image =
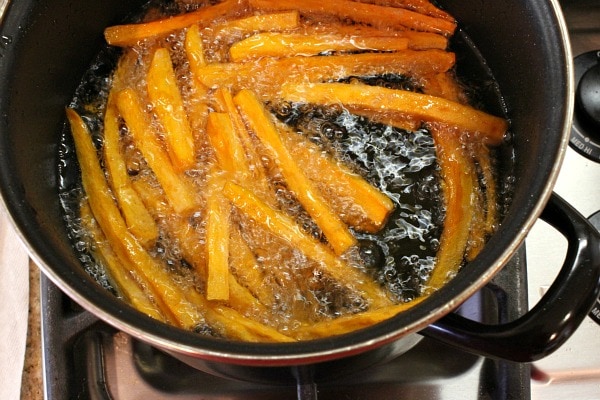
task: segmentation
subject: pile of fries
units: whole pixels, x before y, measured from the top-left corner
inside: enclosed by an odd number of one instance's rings
[[[96,149],[81,110],[67,109],[86,195],[81,204],[81,222],[93,238],[95,257],[103,264],[119,294],[139,311],[159,320],[187,329],[236,340],[290,342],[340,334],[374,324],[409,308],[450,279],[466,259],[473,259],[496,224],[494,181],[488,147],[502,143],[507,121],[470,107],[452,73],[455,56],[445,48],[457,25],[452,17],[425,0],[223,0],[213,6],[207,3],[180,15],[106,28],[107,44],[123,48],[103,113],[102,149]],[[391,199],[343,163],[275,118],[268,106],[285,102],[342,108],[373,121],[408,130],[428,128],[435,141],[445,203],[445,221],[436,265],[423,296],[408,303],[399,303],[362,268],[355,232],[376,233],[384,227],[395,207]],[[408,76],[421,90],[409,91],[357,83],[347,78],[387,75]],[[293,198],[293,211],[279,200],[281,187]],[[157,249],[167,242],[175,256],[167,260]],[[172,258],[183,260],[183,268],[172,265]]]

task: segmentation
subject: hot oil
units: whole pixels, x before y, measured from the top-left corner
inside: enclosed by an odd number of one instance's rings
[[[434,144],[430,134],[424,129],[411,132],[372,122],[363,117],[356,116],[343,109],[326,109],[309,106],[283,104],[276,106],[274,111],[282,121],[290,125],[346,164],[393,200],[395,209],[384,229],[376,234],[353,232],[360,241],[361,257],[377,281],[383,284],[402,301],[408,301],[418,296],[433,266],[443,223],[443,200],[439,183],[439,176]],[[398,78],[386,82],[380,76],[376,83],[393,84]]]
[[[410,301],[423,293],[428,277],[435,264],[445,213],[439,171],[433,139],[426,129],[404,130],[368,120],[340,107],[323,108],[296,104],[282,104],[270,103],[269,107],[274,116],[321,147],[323,151],[338,158],[391,198],[396,208],[385,227],[378,233],[353,232],[359,241],[359,248],[347,256],[348,262],[362,269],[390,291],[398,302]],[[255,228],[244,230],[244,226],[253,223],[234,211],[234,220],[240,224],[243,237],[253,248],[257,261],[271,269],[257,267],[273,295],[272,316],[253,314],[258,319],[284,330],[292,329],[302,321],[318,321],[329,316],[360,312],[366,308],[364,300],[325,276],[317,265],[267,232]],[[83,195],[70,133],[66,129],[62,137],[59,171],[61,178],[61,197],[72,240],[88,272],[108,289],[113,289],[103,267],[94,257],[93,241],[81,226],[79,207]],[[103,48],[86,74],[70,106],[80,111],[92,130],[100,155],[102,144],[102,120],[113,71],[122,52],[113,48]],[[461,61],[457,73],[471,97],[486,109],[501,115],[504,111],[500,95],[490,72],[470,41],[461,31],[452,44]],[[181,243],[164,233],[164,229],[182,217],[158,211],[156,218],[163,228],[161,238],[149,252],[166,266],[183,285],[192,285],[203,291],[205,281],[195,272],[205,267],[197,256],[192,260],[185,256]],[[278,202],[306,232],[325,243],[324,237],[287,188],[278,171],[266,162],[267,169],[271,174],[271,185],[277,196]],[[188,110],[194,110],[194,91],[182,47],[182,33],[174,33],[162,39],[159,44],[169,48]],[[512,151],[508,142],[493,151],[498,187],[498,206],[501,212],[510,200],[511,185]],[[198,166],[187,172],[187,178],[201,192],[206,186],[208,166],[213,160],[212,152],[205,138],[201,134],[197,139]],[[419,82],[408,77],[390,74],[381,76],[351,77],[350,81],[420,92]],[[139,152],[124,140],[131,180],[148,179],[156,184]],[[205,44],[207,61],[226,61],[221,45],[231,38],[214,35],[208,27],[204,33],[209,40]],[[205,253],[205,222],[201,203],[197,212],[187,219],[197,238],[196,252]],[[151,49],[136,47],[129,56],[134,67],[148,62]],[[123,79],[141,88],[146,85],[142,71],[133,67],[132,72]],[[176,13],[194,6],[171,6],[166,9],[149,7],[151,13]],[[317,26],[328,21],[316,21]]]

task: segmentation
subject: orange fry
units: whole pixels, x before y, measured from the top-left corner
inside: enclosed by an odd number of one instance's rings
[[[392,31],[384,29],[379,29],[371,26],[359,25],[348,25],[332,21],[331,23],[312,26],[305,29],[306,34],[335,34],[347,36],[354,36],[389,37],[404,38],[408,39],[408,48],[414,50],[423,50],[434,49],[445,50],[448,45],[448,38],[442,35],[428,32],[420,32],[407,30],[405,31]]]
[[[179,174],[175,171],[166,152],[156,136],[154,131],[149,122],[136,93],[131,89],[125,89],[117,94],[117,106],[124,119],[137,147],[138,147],[163,188],[171,206],[179,213],[187,213],[195,207],[197,202],[190,184]]]
[[[184,44],[185,52],[189,65],[192,78],[189,82],[193,95],[189,102],[189,118],[192,129],[195,132],[204,130],[208,113],[209,107],[207,99],[209,89],[205,86],[196,78],[198,74],[198,69],[204,67],[206,63],[201,35],[198,25],[192,25],[187,29]]]
[[[450,21],[454,21],[454,19],[451,15],[432,4],[430,0],[352,0],[376,5],[391,7],[404,8],[423,14],[446,19]]]
[[[436,264],[427,284],[427,292],[430,293],[438,289],[456,274],[462,263],[467,245],[471,223],[473,217],[471,200],[474,192],[474,183],[471,169],[472,165],[464,153],[464,147],[460,141],[460,136],[451,130],[434,127],[431,131],[435,142],[437,159],[441,169],[442,187],[446,212],[437,257]]]
[[[356,288],[364,294],[372,307],[376,308],[391,304],[384,290],[371,278],[364,274],[358,269],[350,266],[337,257],[329,248],[310,236],[304,233],[298,225],[287,215],[270,207],[245,188],[229,181],[225,185],[223,191],[224,196],[236,207],[258,224],[297,249],[312,260],[318,262],[325,272],[344,285]]]
[[[201,320],[201,316],[196,306],[188,301],[185,294],[173,281],[169,273],[156,260],[151,257],[128,230],[112,197],[103,173],[87,127],[79,115],[73,109],[67,109],[67,115],[75,142],[76,150],[82,173],[82,182],[93,214],[103,232],[111,244],[112,249],[118,257],[130,260],[135,272],[149,282],[155,296],[163,302],[179,325],[184,328],[191,329]]]
[[[215,151],[218,163],[221,168],[229,173],[232,177],[239,174],[241,179],[245,180],[251,177],[251,173],[246,158],[244,147],[236,133],[233,123],[228,113],[213,113],[209,113],[206,132],[210,142]]]
[[[334,16],[343,19],[348,19],[382,28],[404,30],[408,29],[438,33],[448,36],[452,34],[456,28],[456,22],[441,18],[433,17],[405,9],[388,7],[345,0],[332,0],[328,1],[316,0],[305,0],[301,2],[294,0],[250,0],[250,5],[255,8],[269,10],[289,10],[296,9],[305,14],[322,14]]]
[[[112,283],[115,287],[119,295],[132,305],[139,311],[151,317],[164,322],[172,314],[167,310],[161,310],[160,307],[151,300],[152,293],[146,293],[130,273],[134,268],[129,266],[130,263],[128,259],[122,259],[117,256],[112,249],[110,244],[94,218],[88,202],[84,200],[80,208],[80,212],[82,224],[90,233],[94,239],[95,248]],[[148,283],[144,281],[144,284],[147,288]],[[138,276],[138,280],[142,279]],[[172,323],[176,321],[168,321]]]
[[[279,88],[286,83],[299,82],[317,82],[342,79],[353,76],[369,76],[380,75],[388,73],[401,75],[416,76],[433,74],[446,71],[453,67],[455,62],[455,54],[439,50],[428,50],[420,51],[407,50],[393,53],[369,53],[306,57],[292,57],[280,59],[265,58],[254,61],[243,63],[210,64],[199,70],[198,77],[205,86],[213,88],[226,86],[232,89],[251,89],[262,96],[273,97],[278,97]]]
[[[323,152],[321,148],[302,136],[281,127],[282,137],[288,149],[300,167],[306,173],[307,177],[316,183],[327,200],[341,217],[343,221],[353,228],[362,231],[374,233],[381,230],[394,208],[393,202],[384,194],[361,177]]]
[[[496,145],[502,142],[508,127],[506,120],[475,109],[469,106],[458,103],[441,98],[412,92],[358,84],[326,83],[316,83],[318,84],[286,85],[282,90],[282,97],[289,101],[311,103],[322,105],[330,105],[339,104],[374,110],[388,110],[403,114],[412,115],[426,122],[442,123],[476,135],[490,145]]]
[[[223,107],[223,111],[227,113],[233,125],[233,128],[238,140],[242,145],[245,157],[235,159],[236,164],[242,163],[245,165],[237,165],[238,171],[243,171],[246,181],[252,182],[252,188],[255,193],[259,193],[264,200],[271,205],[277,201],[271,190],[266,171],[257,150],[254,142],[236,106],[231,93],[227,88],[220,88],[215,91],[215,96]]]
[[[312,182],[308,180],[283,143],[280,136],[267,111],[253,93],[247,90],[243,90],[237,94],[234,100],[253,131],[268,149],[271,156],[281,170],[287,185],[319,227],[337,254],[341,254],[356,244],[356,240],[347,227],[330,208]]]
[[[207,216],[206,229],[206,251],[207,267],[206,296],[207,300],[229,300],[229,248],[230,226],[229,218],[230,210],[230,206],[221,195],[221,188],[219,184],[222,180],[214,170],[209,179],[207,206],[206,209]]]
[[[193,24],[208,25],[221,18],[237,14],[241,12],[246,8],[243,0],[224,0],[216,5],[202,7],[197,10],[192,12],[145,23],[121,25],[112,26],[105,29],[104,34],[106,40],[109,45],[125,47],[134,45],[141,41],[146,39],[164,35],[177,30],[185,28]]]
[[[104,119],[104,144],[103,148],[105,164],[108,172],[108,179],[127,225],[133,235],[137,237],[145,248],[152,245],[159,236],[158,228],[154,220],[133,188],[130,181],[125,162],[120,150],[119,135],[119,127],[118,112],[114,103],[114,94],[110,92]]]
[[[166,48],[160,48],[155,51],[146,79],[148,94],[154,110],[160,121],[165,131],[165,137],[168,144],[167,148],[172,164],[179,173],[193,167],[196,161],[195,156],[193,136],[184,106],[182,98],[177,85],[177,78],[174,71],[169,53]]]
[[[247,59],[265,57],[287,57],[300,55],[305,56],[316,55],[326,52],[343,52],[363,50],[380,51],[400,51],[408,48],[408,39],[402,38],[378,36],[368,37],[349,37],[341,35],[309,35],[298,33],[260,33],[236,43],[230,47],[230,57],[232,61],[237,62]]]
[[[388,306],[383,308],[367,310],[358,314],[346,315],[334,319],[326,320],[308,325],[301,326],[292,332],[292,336],[299,340],[315,339],[339,335],[360,329],[365,328],[390,318],[413,307],[425,299],[425,297],[420,297],[408,303],[402,303]]]
[[[298,10],[284,12],[260,14],[233,20],[218,24],[213,28],[215,36],[224,35],[231,35],[234,33],[242,34],[254,32],[264,32],[285,31],[294,29],[298,27],[300,20]]]

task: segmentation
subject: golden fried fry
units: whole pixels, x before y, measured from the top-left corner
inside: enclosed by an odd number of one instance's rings
[[[445,50],[448,46],[448,38],[442,35],[428,32],[406,31],[392,31],[384,29],[378,29],[374,27],[362,25],[348,25],[332,21],[332,23],[313,26],[308,27],[304,29],[305,33],[310,35],[319,34],[334,34],[355,37],[388,37],[403,38],[408,40],[408,48],[412,50],[427,50],[434,49]]]
[[[155,296],[147,294],[130,274],[131,268],[127,259],[120,259],[114,252],[107,241],[103,233],[97,224],[93,216],[88,201],[83,201],[80,210],[82,226],[87,230],[94,240],[94,247],[97,254],[105,268],[111,282],[115,287],[119,295],[130,304],[139,311],[151,317],[160,321],[167,322],[166,316],[171,316],[168,311],[163,313],[157,305],[150,298]],[[147,281],[143,286],[149,287]],[[173,323],[176,321],[167,321]]]
[[[232,61],[237,62],[254,58],[267,57],[309,56],[327,52],[345,52],[370,50],[375,51],[399,51],[408,49],[408,39],[402,38],[377,36],[367,37],[352,37],[331,34],[327,35],[310,35],[299,33],[260,33],[236,43],[230,47],[230,57]]]
[[[284,31],[293,30],[299,26],[299,12],[294,10],[285,12],[260,14],[239,19],[229,20],[223,23],[216,25],[213,29],[213,36],[230,36],[236,33],[240,35],[255,32],[263,32]]]
[[[319,227],[336,253],[340,255],[356,244],[356,240],[347,227],[329,207],[318,190],[314,186],[312,182],[308,180],[283,143],[275,126],[269,115],[260,102],[252,92],[245,90],[238,93],[234,99],[252,130],[266,147],[285,178],[287,185],[308,213]]]
[[[468,262],[473,260],[483,248],[487,239],[493,232],[496,226],[498,217],[496,184],[494,179],[490,156],[490,149],[486,146],[479,144],[475,144],[473,151],[474,161],[478,168],[474,173],[477,203],[472,206],[474,217],[471,225],[466,256]],[[478,179],[476,172],[480,175]]]
[[[453,127],[458,127],[461,132],[465,131],[475,135],[476,139],[482,140],[491,145],[496,145],[502,142],[508,127],[506,120],[475,109],[469,106],[447,100],[442,98],[405,91],[358,84],[326,83],[318,83],[316,84],[292,85],[285,85],[282,91],[282,97],[287,101],[311,103],[321,105],[332,105],[339,104],[373,110],[392,110],[398,113],[410,115],[422,121],[440,123]]]
[[[167,271],[155,260],[148,254],[128,230],[112,197],[103,173],[87,127],[79,115],[73,109],[67,109],[67,115],[75,143],[77,155],[82,173],[82,180],[84,189],[94,216],[116,255],[120,258],[129,260],[135,272],[149,282],[153,292],[165,305],[178,325],[187,329],[193,328],[202,318],[196,306],[189,302],[180,288],[175,284]]]
[[[272,194],[265,169],[252,138],[242,118],[237,109],[230,91],[225,88],[220,88],[215,91],[215,98],[218,98],[223,107],[223,111],[227,112],[239,141],[242,143],[245,154],[243,160],[247,165],[239,167],[239,171],[249,171],[248,180],[253,182],[253,188],[255,192],[260,193],[261,197],[271,205],[275,203],[275,199]]]
[[[234,126],[228,113],[210,113],[208,119],[207,128],[206,132],[210,142],[215,151],[218,163],[221,169],[229,173],[233,177],[239,174],[242,181],[251,177],[249,166],[247,162],[244,147],[234,129]]]
[[[109,182],[124,218],[129,229],[145,248],[152,245],[158,237],[158,229],[154,220],[131,185],[128,174],[124,158],[120,150],[119,135],[119,125],[118,114],[114,100],[114,95],[111,91],[108,101],[104,119],[104,145],[103,147],[105,164],[107,169]]]
[[[320,147],[310,142],[307,138],[293,132],[279,124],[279,130],[284,141],[292,156],[310,180],[316,183],[321,192],[343,221],[356,230],[374,233],[380,230],[384,225],[394,208],[392,201],[384,194],[361,177],[323,152]]]
[[[443,10],[437,7],[428,0],[352,0],[376,5],[390,7],[405,8],[422,14],[445,19],[452,21],[456,20],[449,14]]]
[[[117,106],[127,125],[130,133],[141,152],[160,183],[172,207],[179,213],[186,213],[196,207],[197,201],[191,185],[179,174],[175,171],[166,152],[156,136],[146,116],[136,93],[131,89],[125,89],[117,95]]]
[[[377,309],[370,309],[359,314],[347,315],[337,318],[302,326],[296,329],[292,332],[292,336],[299,340],[306,340],[329,337],[351,332],[359,329],[366,328],[377,323],[381,322],[409,309],[421,302],[426,297],[420,297],[408,303],[402,303]]]
[[[202,131],[204,130],[209,109],[207,98],[208,94],[208,88],[197,79],[199,68],[206,66],[206,61],[204,55],[204,49],[198,25],[192,25],[187,29],[184,44],[185,52],[189,65],[192,78],[189,83],[192,88],[193,97],[189,101],[189,115],[190,124],[194,131]]]
[[[169,53],[166,48],[160,48],[155,51],[146,79],[148,94],[155,112],[164,129],[167,148],[172,164],[179,173],[193,167],[196,162],[193,137],[181,95],[177,85],[177,78],[173,69]]]
[[[223,180],[213,168],[209,179],[207,204],[206,211],[206,253],[207,265],[206,298],[209,300],[229,300],[229,258],[230,224],[229,216],[231,207],[222,196],[221,191]]]
[[[337,80],[354,76],[372,76],[386,74],[392,74],[412,76],[428,75],[447,71],[454,65],[455,57],[453,53],[437,50],[430,50],[420,51],[407,50],[393,53],[368,53],[327,56],[303,57],[291,57],[280,59],[263,58],[252,62],[238,63],[209,64],[199,70],[197,78],[206,86],[212,88],[227,87],[233,90],[250,89],[268,99],[278,99],[281,86],[285,84],[300,84],[308,82],[317,82]]]
[[[230,241],[230,247],[231,267],[239,282],[245,287],[266,307],[270,309],[274,306],[276,299],[272,284],[265,284],[265,273],[262,267],[258,263],[252,251],[242,237],[238,227],[234,226],[231,232]]]
[[[223,192],[226,198],[236,207],[258,224],[303,253],[310,259],[319,263],[320,267],[328,274],[344,285],[358,289],[375,308],[391,304],[384,290],[377,285],[374,281],[359,270],[346,264],[324,245],[302,231],[291,218],[284,214],[271,208],[246,189],[232,182],[227,182],[224,187]]]
[[[431,131],[435,142],[437,159],[441,169],[442,189],[445,207],[445,216],[443,229],[440,239],[440,247],[438,251],[436,264],[427,284],[427,294],[437,290],[455,275],[462,264],[469,236],[469,232],[473,216],[471,200],[474,193],[474,184],[472,172],[473,165],[465,154],[458,134],[452,130],[438,127],[432,127]]]
[[[254,8],[266,10],[288,10],[297,9],[303,14],[323,14],[337,17],[341,19],[349,19],[353,21],[363,23],[381,28],[386,28],[402,30],[409,29],[437,33],[449,36],[456,30],[456,22],[443,18],[433,17],[405,9],[388,7],[345,0],[332,0],[328,1],[316,0],[304,0],[300,2],[293,0],[249,0],[250,5]]]
[[[197,24],[206,26],[221,18],[242,13],[246,7],[244,0],[224,0],[216,5],[202,7],[197,10],[192,12],[145,23],[112,26],[105,29],[104,35],[106,40],[109,45],[125,47],[134,45],[143,40],[164,35],[177,30],[185,28],[193,24]]]

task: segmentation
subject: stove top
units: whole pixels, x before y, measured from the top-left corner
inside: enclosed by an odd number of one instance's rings
[[[71,301],[46,278],[42,276],[42,316],[45,398],[51,400],[80,398],[101,399],[267,399],[297,399],[302,387],[267,386],[227,380],[200,372],[143,343],[106,325]],[[374,398],[415,399],[561,399],[568,398],[583,399],[600,398],[600,356],[595,350],[600,344],[600,327],[589,317],[571,339],[553,355],[531,365],[493,360],[466,354],[425,337],[417,346],[401,357],[389,363],[354,376],[317,386],[319,399],[357,399]],[[473,319],[493,323],[514,319],[525,311],[528,303],[534,305],[552,281],[564,257],[567,242],[542,221],[535,225],[524,246],[490,284],[466,303],[459,312]],[[568,151],[555,191],[588,217],[600,210],[600,163],[588,159],[575,143]],[[562,0],[561,4],[564,10],[571,37],[573,52],[576,56],[600,49],[600,2],[596,0]],[[530,292],[511,296],[504,295],[526,285]]]

